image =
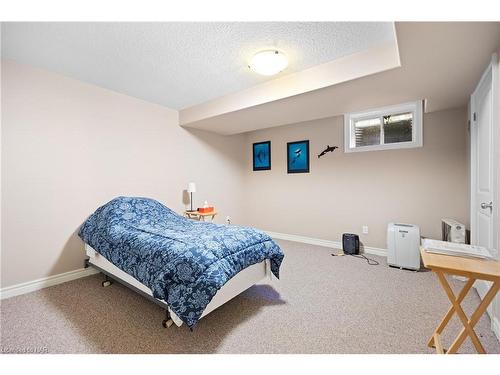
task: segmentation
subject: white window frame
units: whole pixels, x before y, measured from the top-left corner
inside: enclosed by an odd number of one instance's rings
[[[411,102],[364,111],[350,113],[344,114],[344,152],[360,152],[381,150],[413,148],[422,147],[423,143],[423,123],[422,125],[423,102],[419,100]],[[354,125],[355,121],[379,117],[381,126],[381,142],[384,142],[383,125],[383,117],[385,116],[398,114],[410,112],[413,114],[412,131],[412,141],[406,142],[402,142],[365,146],[355,146],[355,130]]]

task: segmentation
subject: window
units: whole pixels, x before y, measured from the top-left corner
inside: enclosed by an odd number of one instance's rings
[[[399,105],[361,112],[345,114],[344,118],[345,148],[345,152],[371,151],[376,150],[422,147],[422,101],[417,101]]]

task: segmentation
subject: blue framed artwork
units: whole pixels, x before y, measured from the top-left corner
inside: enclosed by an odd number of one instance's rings
[[[267,170],[271,170],[271,144],[270,140],[265,142],[253,143],[253,171]]]
[[[287,143],[287,173],[309,173],[309,140],[302,140],[304,141],[291,142]]]

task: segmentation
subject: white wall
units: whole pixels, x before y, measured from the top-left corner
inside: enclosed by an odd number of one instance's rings
[[[326,144],[342,146],[342,117],[337,117],[253,132],[243,135],[226,137],[200,131],[189,131],[178,126],[177,112],[169,109],[58,75],[2,60],[2,179],[2,287],[80,268],[84,259],[82,245],[75,232],[88,215],[99,206],[118,195],[137,195],[154,197],[180,213],[184,208],[183,191],[190,180],[197,181],[199,192],[195,194],[198,204],[207,199],[218,207],[220,223],[229,214],[235,222],[268,230],[338,241],[343,232],[361,233],[361,225],[369,225],[370,233],[361,237],[365,245],[384,248],[386,223],[391,220],[412,222],[421,226],[423,236],[439,237],[441,217],[449,216],[468,222],[465,132],[466,112],[464,108],[427,114],[424,120],[424,147],[419,149],[343,154],[341,149],[320,159],[315,156]],[[286,175],[286,141],[311,139],[311,174]],[[273,148],[272,171],[251,172],[251,143],[271,139]],[[455,187],[452,194],[447,191],[450,185]]]
[[[146,196],[157,199],[178,212],[184,210],[183,191],[189,181],[196,181],[199,192],[194,195],[198,204],[205,200],[215,204],[220,213],[219,223],[229,214],[238,223],[242,193],[243,153],[243,140],[241,136],[226,137],[200,131],[189,131],[178,126],[178,115],[176,111],[45,71],[39,70],[10,61],[2,60],[2,193],[1,286],[5,287],[64,272],[82,268],[84,256],[82,243],[75,233],[82,222],[99,206],[119,195]]]
[[[271,231],[335,241],[340,241],[343,232],[358,233],[365,246],[386,248],[386,224],[392,221],[419,224],[423,236],[440,239],[441,235],[441,217],[451,217],[468,224],[469,211],[467,197],[466,136],[466,108],[460,108],[424,114],[424,145],[420,148],[352,153],[343,153],[343,117],[336,117],[273,128],[248,133],[246,151],[247,158],[245,183],[246,223]],[[286,142],[310,139],[310,174],[286,174]],[[269,141],[272,146],[272,171],[252,171],[252,142]],[[328,145],[341,147],[318,160],[317,155]],[[361,234],[363,225],[367,225],[370,231],[367,235]]]

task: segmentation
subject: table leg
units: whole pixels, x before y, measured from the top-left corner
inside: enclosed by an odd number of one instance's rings
[[[473,314],[468,322],[467,326],[473,328],[477,323],[486,310],[489,305],[496,295],[500,287],[500,282],[497,281],[492,285],[487,293]],[[456,353],[456,352],[466,338],[468,331],[466,327],[464,327],[458,336],[449,349],[449,353]],[[484,347],[482,353],[485,353]]]
[[[428,343],[428,347],[435,347],[435,340],[434,338],[436,334],[440,335],[452,317],[455,311],[454,307],[452,305],[435,330],[433,334]],[[459,303],[461,303],[473,285],[476,279],[469,278],[466,284],[462,289],[459,294],[456,300]]]
[[[476,334],[472,327],[469,323],[468,319],[460,305],[457,300],[448,282],[447,281],[444,273],[438,270],[436,273],[449,299],[452,304],[455,311],[461,320],[465,330],[471,339],[478,353],[486,353]],[[453,348],[455,348],[455,352],[459,347],[459,345],[454,346],[452,345]],[[453,353],[451,346],[447,353]]]

